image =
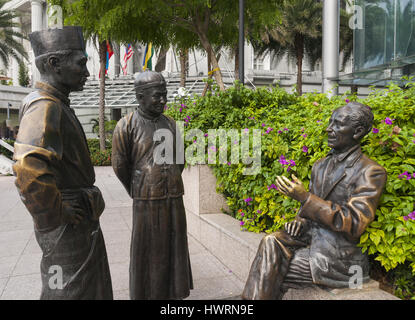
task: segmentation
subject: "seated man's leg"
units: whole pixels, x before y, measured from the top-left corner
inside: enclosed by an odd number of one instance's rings
[[[284,294],[289,288],[298,289],[313,286],[313,279],[311,274],[310,261],[310,252],[309,248],[301,248],[296,250],[288,266],[288,270],[281,286],[281,290]]]
[[[283,293],[281,286],[288,271],[291,258],[296,250],[307,245],[307,243],[298,239],[291,237],[287,232],[279,230],[275,233],[265,236],[261,241],[255,258],[252,264],[251,268],[242,296],[243,299],[256,300],[274,300],[282,298]]]

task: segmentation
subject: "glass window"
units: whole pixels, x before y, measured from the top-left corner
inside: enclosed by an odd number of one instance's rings
[[[354,4],[361,8],[362,15],[363,29],[354,29],[354,70],[358,71],[376,67],[385,68],[388,64],[392,67],[404,64],[408,57],[415,56],[415,0],[356,0]]]

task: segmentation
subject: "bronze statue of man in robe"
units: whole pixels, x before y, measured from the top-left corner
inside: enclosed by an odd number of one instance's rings
[[[276,185],[281,193],[300,202],[301,207],[295,220],[286,224],[285,229],[263,237],[254,260],[242,295],[242,299],[257,299],[264,300],[281,299],[288,288],[299,288],[316,285],[333,288],[348,287],[352,275],[351,268],[361,267],[363,283],[369,280],[369,264],[367,256],[357,246],[360,237],[367,227],[374,219],[377,206],[385,185],[387,177],[385,169],[361,153],[360,140],[371,131],[374,117],[369,107],[356,102],[351,102],[333,111],[327,130],[329,147],[333,150],[324,158],[319,160],[313,165],[310,184],[308,192],[300,181],[293,175],[291,181],[285,177],[277,177]]]
[[[136,75],[134,83],[139,106],[136,111],[129,114],[118,122],[113,134],[112,165],[116,174],[133,200],[133,226],[131,242],[130,271],[130,299],[135,300],[162,299],[182,299],[190,295],[193,284],[188,246],[186,219],[183,201],[184,188],[181,175],[185,165],[173,150],[179,150],[182,142],[177,136],[176,124],[173,119],[163,114],[167,98],[166,82],[161,74],[153,71],[146,71]],[[167,144],[166,149],[162,148],[163,143]]]
[[[33,218],[36,238],[43,253],[41,264],[42,290],[40,299],[76,300],[85,299],[113,299],[111,279],[104,239],[100,227],[99,218],[105,206],[100,190],[94,185],[95,176],[85,135],[82,127],[74,112],[70,107],[69,92],[74,91],[81,91],[89,75],[84,41],[80,27],[65,27],[61,29],[52,29],[31,33],[29,36],[35,57],[35,62],[41,76],[41,81],[36,83],[35,90],[24,99],[20,112],[20,128],[15,145],[14,159],[17,161],[13,168],[17,178],[15,182],[22,200]]]

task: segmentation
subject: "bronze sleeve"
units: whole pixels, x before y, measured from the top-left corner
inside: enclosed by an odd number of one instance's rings
[[[361,236],[365,229],[374,219],[377,206],[379,200],[386,182],[386,172],[382,167],[371,165],[363,173],[359,175],[356,185],[348,201],[344,204],[339,204],[332,201],[324,200],[313,194],[310,195],[299,213],[300,217],[310,219],[328,227],[333,231],[345,233],[346,237],[355,241]]]
[[[122,118],[117,124],[115,128],[113,133],[112,150],[112,166],[115,173],[119,180],[120,180],[130,196],[132,196],[131,189],[131,166],[129,152],[130,148],[129,144],[129,140],[128,123],[127,118]]]
[[[14,159],[17,160],[13,168],[16,179],[15,184],[23,202],[32,216],[34,221],[35,227],[39,232],[46,232],[52,230],[61,224],[62,205],[61,194],[56,185],[56,178],[52,166],[53,162],[62,159],[62,142],[60,130],[61,111],[59,106],[55,102],[48,100],[41,100],[33,103],[24,115],[21,120],[19,132],[15,145]]]

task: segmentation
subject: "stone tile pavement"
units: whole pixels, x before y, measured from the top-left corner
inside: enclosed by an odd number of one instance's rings
[[[40,267],[41,251],[34,237],[32,218],[19,198],[14,182],[15,178],[10,176],[0,176],[0,300],[35,300],[39,298],[41,288],[40,273]],[[111,167],[96,167],[96,184],[101,190],[106,203],[106,208],[101,219],[101,225],[106,243],[112,279],[115,300],[120,300],[128,299],[129,257],[132,217],[132,201],[113,172]],[[189,248],[195,288],[187,299],[201,300],[228,299],[237,298],[243,290],[243,282],[238,278],[216,258],[211,254],[196,240],[189,235]]]

